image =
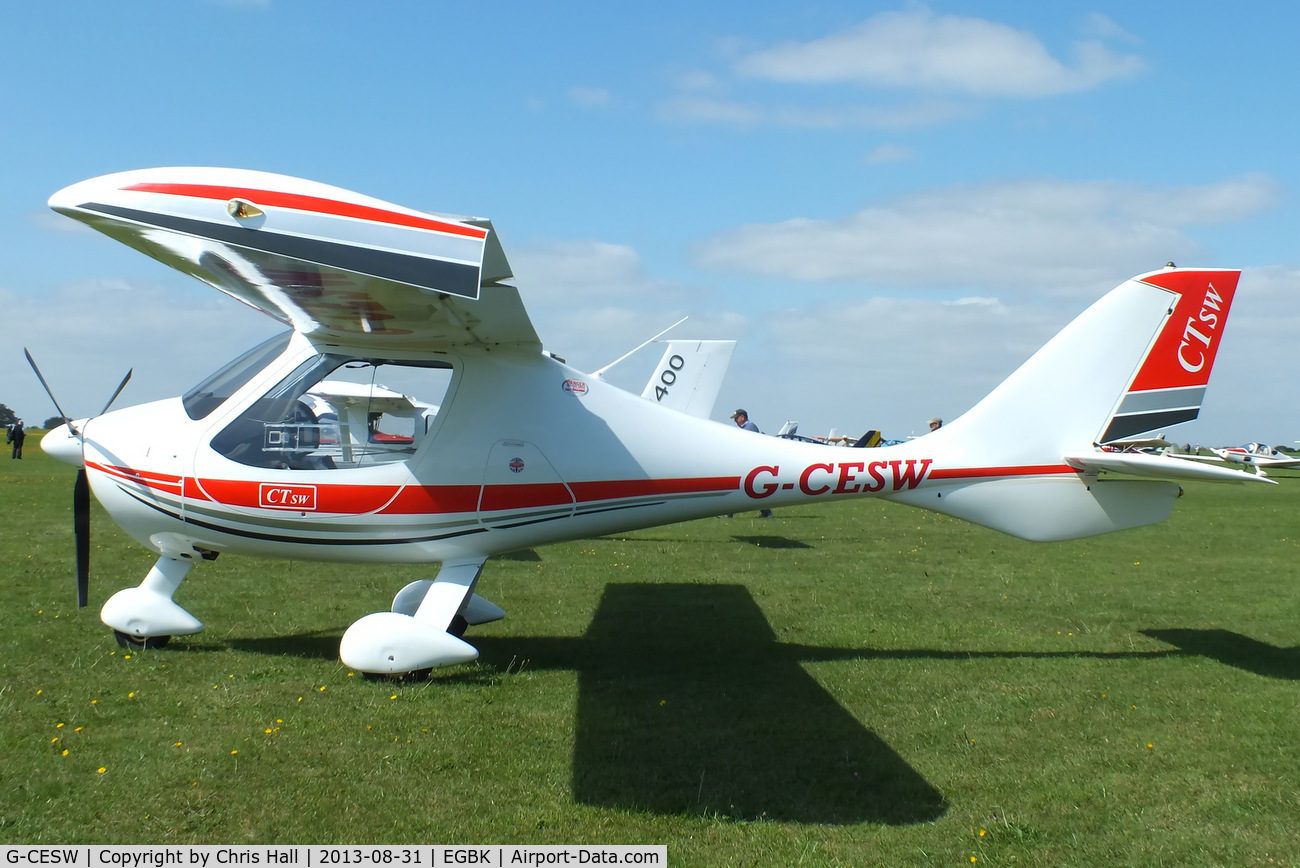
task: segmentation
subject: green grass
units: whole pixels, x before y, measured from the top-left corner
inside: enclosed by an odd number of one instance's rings
[[[71,469],[45,458],[33,436],[23,462],[0,457],[3,652],[0,656],[0,840],[9,843],[666,843],[673,865],[1221,865],[1300,864],[1300,723],[1300,480],[1277,473],[1279,487],[1191,485],[1166,524],[1074,543],[1029,544],[931,513],[870,501],[781,510],[765,522],[752,513],[543,548],[491,561],[479,590],[510,612],[506,620],[469,633],[482,658],[415,686],[368,683],[336,661],[341,631],[430,569],[309,564],[228,557],[195,568],[176,598],[209,627],[166,648],[127,655],[96,616],[111,591],[138,583],[154,559],[95,508],[90,608],[76,610],[72,584]]]

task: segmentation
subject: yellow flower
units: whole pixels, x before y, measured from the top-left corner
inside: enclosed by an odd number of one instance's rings
[[[108,770],[104,767],[100,767],[97,771],[98,774],[103,774]]]
[[[61,755],[65,757],[69,755],[69,750],[65,749],[64,748]]]
[[[232,750],[231,753],[231,755],[237,755],[238,751],[236,750]]]

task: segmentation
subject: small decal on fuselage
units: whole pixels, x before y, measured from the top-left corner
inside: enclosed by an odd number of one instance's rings
[[[562,388],[564,392],[579,396],[587,394],[588,389],[587,384],[583,381],[572,379],[567,379],[563,381]]]
[[[522,472],[525,466],[525,462],[519,457],[513,457],[508,464],[509,469],[514,473],[518,473]]]
[[[265,508],[293,510],[298,511],[315,511],[317,502],[317,488],[313,485],[261,483],[259,489],[259,505]]]

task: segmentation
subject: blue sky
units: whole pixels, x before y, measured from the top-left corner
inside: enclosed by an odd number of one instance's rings
[[[0,192],[0,309],[6,316],[0,399],[32,424],[55,414],[19,353],[28,345],[71,414],[97,411],[128,367],[137,372],[121,403],[175,395],[278,325],[201,285],[48,211],[45,200],[60,187],[104,173],[162,165],[237,166],[306,177],[414,207],[493,218],[529,309],[546,347],[586,371],[601,367],[686,314],[677,336],[740,340],[715,416],[744,405],[766,431],[798,418],[805,433],[878,428],[894,438],[922,432],[930,415],[959,416],[1096,297],[1129,276],[1175,262],[1246,270],[1201,418],[1169,433],[1187,442],[1291,444],[1300,437],[1292,346],[1300,332],[1297,178],[1299,80],[1293,47],[1300,7],[1290,4],[1001,2],[897,3],[358,3],[275,0],[161,0],[157,2],[4,4],[0,26],[9,72],[0,83],[0,155],[8,172]],[[639,390],[658,355],[649,350],[620,365],[614,377]]]

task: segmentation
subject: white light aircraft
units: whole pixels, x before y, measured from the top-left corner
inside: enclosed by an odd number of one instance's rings
[[[933,433],[898,445],[836,454],[823,446],[761,436],[666,407],[577,371],[546,352],[526,313],[495,229],[488,220],[422,212],[309,181],[252,171],[169,167],[111,175],[72,185],[51,197],[51,207],[282,321],[289,329],[227,364],[182,396],[78,419],[45,435],[45,451],[74,465],[115,522],[159,557],[140,585],[112,594],[100,614],[125,645],[156,645],[205,626],[172,598],[194,565],[226,553],[367,563],[441,564],[435,576],[401,588],[388,609],[358,618],[339,643],[342,663],[366,674],[397,677],[473,660],[478,651],[461,637],[466,627],[499,619],[505,613],[476,592],[488,557],[548,543],[760,508],[868,495],[930,509],[1032,540],[1071,539],[1163,521],[1187,479],[1256,481],[1250,473],[1152,455],[1109,453],[1099,446],[1196,417],[1239,278],[1237,270],[1166,268],[1127,281],[1097,301],[968,413]],[[75,495],[79,603],[86,597],[88,496]]]
[[[1179,457],[1203,460],[1219,460],[1229,463],[1242,464],[1253,467],[1257,476],[1266,476],[1265,468],[1286,468],[1300,466],[1300,458],[1285,453],[1261,443],[1252,442],[1237,447],[1208,447],[1215,457],[1206,456],[1184,455]]]

